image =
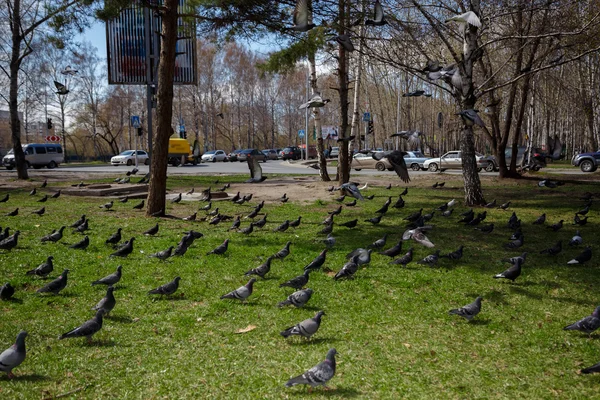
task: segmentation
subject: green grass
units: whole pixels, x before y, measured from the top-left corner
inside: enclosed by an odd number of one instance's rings
[[[314,242],[327,211],[338,206],[322,187],[315,190],[315,200],[309,203],[266,204],[263,210],[269,214],[267,226],[249,236],[227,231],[229,222],[214,227],[204,223],[161,218],[158,237],[144,237],[141,233],[157,222],[131,209],[132,203],[115,203],[115,212],[106,212],[98,208],[106,199],[62,196],[46,203],[47,216],[28,215],[40,206],[26,189],[11,192],[10,201],[0,205],[2,215],[18,206],[21,211],[18,217],[0,217],[0,224],[23,232],[17,249],[0,252],[0,282],[10,281],[17,288],[16,301],[0,303],[0,351],[9,346],[20,329],[29,331],[27,361],[14,371],[19,378],[11,381],[0,375],[0,394],[4,399],[43,398],[79,390],[66,398],[89,399],[214,398],[238,399],[307,397],[306,388],[284,388],[285,381],[321,361],[331,346],[339,350],[338,369],[328,393],[317,388],[310,398],[410,398],[594,398],[598,392],[598,377],[577,375],[579,369],[600,361],[598,336],[562,331],[562,327],[592,312],[598,303],[597,290],[600,284],[598,256],[583,266],[565,265],[579,250],[567,248],[555,258],[534,254],[560,238],[565,245],[576,230],[570,224],[582,192],[599,190],[595,184],[569,184],[555,190],[540,188],[532,181],[502,182],[492,179],[484,182],[487,199],[513,200],[510,211],[490,210],[488,220],[497,226],[489,237],[456,223],[461,206],[451,218],[434,217],[435,228],[428,236],[442,252],[450,252],[465,243],[465,257],[458,262],[442,261],[437,269],[411,264],[405,269],[389,265],[389,258],[374,254],[371,265],[359,271],[353,280],[334,282],[326,271],[313,272],[308,286],[316,291],[305,309],[277,308],[276,304],[292,292],[277,285],[299,273],[323,248]],[[326,270],[339,271],[348,252],[389,233],[388,248],[402,236],[404,216],[423,207],[427,211],[453,198],[462,198],[461,182],[446,176],[448,187],[438,190],[411,185],[404,210],[391,209],[377,226],[361,222],[356,229],[334,228],[337,243],[327,256]],[[104,288],[90,286],[90,282],[114,271],[122,263],[123,277],[116,290],[117,305],[90,346],[81,339],[56,340],[58,336],[92,317],[91,307],[106,293]],[[511,233],[505,224],[513,210],[522,220],[529,257],[516,284],[491,279],[508,266],[499,260],[521,252],[502,249]],[[259,279],[248,304],[219,300],[219,296],[247,282],[244,272],[259,265],[269,255],[279,250],[290,239],[292,254],[285,261],[274,261],[266,280]],[[55,278],[64,267],[71,270],[68,287],[58,296],[43,296],[35,292],[45,281],[24,275],[50,255],[55,255]],[[89,216],[91,244],[87,251],[72,250],[67,247],[82,237],[68,229],[61,243],[41,244],[39,238],[62,225],[69,225],[84,213]],[[377,198],[343,210],[336,222],[369,218],[390,195],[395,199],[402,187],[388,191],[380,187],[366,190]],[[147,255],[177,243],[183,232],[192,228],[205,234],[183,256],[163,263]],[[311,341],[282,338],[278,332],[320,311],[325,310],[321,328]],[[112,251],[103,241],[120,226],[125,238],[136,237],[134,253],[124,260],[107,257]],[[470,302],[478,295],[485,297],[481,313],[471,324],[446,312]],[[178,293],[170,299],[152,298],[145,292],[178,276],[183,277]],[[213,177],[176,177],[168,180],[171,189],[209,186]],[[564,218],[567,227],[557,233],[530,225],[544,211],[550,224]],[[593,209],[591,223],[581,228],[584,239],[598,253],[596,213]],[[281,234],[271,232],[280,222],[304,215],[300,228]],[[168,207],[171,215],[186,216],[198,209],[199,203],[186,202]],[[219,201],[218,207],[228,215],[247,214],[252,207]],[[232,182],[231,192],[251,193],[253,186],[238,184],[244,177],[218,177],[223,182]],[[204,255],[229,236],[230,248],[224,256]],[[431,251],[411,242],[418,260]],[[234,332],[253,324],[257,329],[239,335]],[[255,196],[252,206],[262,200]]]

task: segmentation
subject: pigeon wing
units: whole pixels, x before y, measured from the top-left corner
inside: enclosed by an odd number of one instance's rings
[[[407,183],[411,181],[409,176],[407,167],[404,158],[404,152],[398,151],[397,150],[389,153],[387,157],[390,163],[393,167],[396,173],[401,179],[403,181]],[[375,154],[373,157],[375,158]]]
[[[467,23],[476,27],[480,28],[481,26],[481,22],[479,18],[474,12],[470,11],[469,10],[467,17]]]
[[[308,24],[309,11],[309,7],[308,0],[297,0],[295,8],[293,15],[293,22],[294,26],[302,26]]]

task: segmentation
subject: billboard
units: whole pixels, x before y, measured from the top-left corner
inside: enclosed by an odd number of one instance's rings
[[[134,85],[153,84],[157,83],[158,58],[160,53],[160,44],[161,18],[150,9],[137,5],[121,10],[119,17],[106,22],[108,76],[109,84],[130,84]],[[181,38],[177,41],[174,84],[196,84],[196,29],[195,20],[178,18],[178,37]],[[183,13],[187,8],[184,0],[180,0],[179,12]]]

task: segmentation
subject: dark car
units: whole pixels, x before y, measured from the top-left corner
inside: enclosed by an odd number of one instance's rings
[[[291,146],[283,149],[280,154],[282,160],[299,160],[302,156],[302,151],[299,147],[295,146]]]
[[[240,152],[244,150],[239,149],[241,150],[234,150],[230,153],[228,154],[227,158],[228,160],[233,162],[234,161],[238,161],[238,157]]]
[[[582,172],[592,172],[596,171],[600,162],[600,151],[584,153],[574,155],[571,161],[571,164],[576,167],[580,167]]]
[[[241,150],[237,156],[237,160],[241,162],[243,162],[247,161],[247,159],[248,155],[259,160],[260,161],[266,162],[267,158],[264,153],[256,149],[243,149],[245,150]]]

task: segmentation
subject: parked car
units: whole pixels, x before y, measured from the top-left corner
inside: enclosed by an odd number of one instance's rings
[[[59,164],[64,162],[63,150],[60,144],[27,144],[22,146],[23,152],[25,153],[25,157],[27,168],[32,167],[38,169],[44,167],[51,169],[58,167]],[[12,148],[2,159],[2,163],[6,168],[8,170],[12,170],[16,164]]]
[[[233,150],[233,151],[229,153],[227,157],[229,161],[233,162],[234,161],[238,161],[238,159],[239,153],[243,150],[239,149],[241,150]]]
[[[118,155],[111,158],[111,164],[115,166],[124,164],[130,166],[134,164],[137,156],[138,164],[143,164],[148,165],[150,164],[150,160],[147,153],[142,150],[126,150]]]
[[[296,146],[291,146],[283,149],[280,154],[282,160],[287,160],[291,159],[294,160],[298,160],[302,157],[302,152],[300,148]]]
[[[600,162],[600,150],[595,152],[582,153],[574,155],[572,159],[571,164],[576,167],[580,167],[582,172],[592,172],[596,171]]]
[[[331,158],[337,158],[339,155],[339,147],[332,147],[329,156]]]
[[[423,163],[423,167],[431,172],[435,172],[439,170],[443,171],[447,169],[462,169],[461,151],[450,151],[440,157],[436,158],[431,158],[427,160]],[[489,160],[483,158],[483,155],[479,154],[476,154],[477,171],[480,171],[488,166]]]
[[[391,170],[394,169],[386,157],[385,157],[380,160],[375,160],[372,156],[374,152],[369,152],[367,153],[358,153],[354,155],[352,159],[351,168],[356,169],[354,170],[359,171],[362,169],[375,169],[379,171]]]
[[[263,153],[256,149],[245,149],[240,151],[237,157],[237,160],[241,162],[246,162],[247,160],[248,155],[252,156],[260,161],[266,162],[267,161],[267,157]]]
[[[262,152],[267,158],[269,160],[277,160],[278,158],[278,154],[276,150],[274,149],[266,149],[262,150]]]
[[[408,154],[403,157],[408,168],[410,168],[414,171],[418,171],[422,169],[426,169],[424,167],[424,163],[428,158],[423,155],[421,151],[407,151]]]
[[[201,162],[210,162],[225,161],[227,158],[227,154],[222,150],[211,150],[213,151],[208,151],[204,153],[201,157]]]

